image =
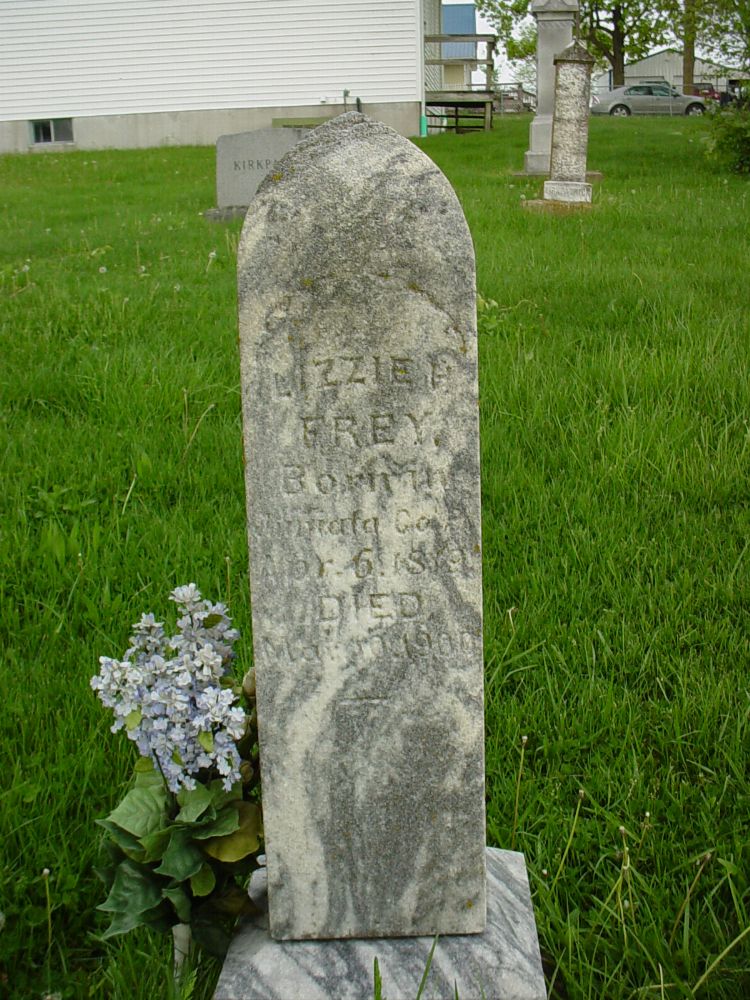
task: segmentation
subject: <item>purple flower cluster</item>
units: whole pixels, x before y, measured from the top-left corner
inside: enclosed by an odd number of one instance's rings
[[[225,676],[239,632],[233,628],[225,606],[204,600],[193,583],[175,589],[170,595],[181,613],[177,623],[179,634],[170,637],[152,614],[143,615],[135,628],[123,660],[100,656],[100,672],[90,680],[103,704],[114,711],[113,733],[124,728],[143,756],[151,758],[173,792],[196,787],[195,775],[202,770],[212,770],[221,776],[226,790],[240,778],[240,758],[236,743],[245,733],[245,715],[230,687],[221,687],[221,678]]]

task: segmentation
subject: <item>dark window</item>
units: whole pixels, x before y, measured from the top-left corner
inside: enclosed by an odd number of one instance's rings
[[[51,121],[36,121],[32,123],[33,129],[33,139],[34,143],[39,143],[52,142],[52,128]]]
[[[73,125],[71,117],[62,119],[57,119],[52,121],[54,141],[59,142],[73,142]]]
[[[31,122],[33,135],[33,142],[36,144],[56,142],[73,142],[73,124],[71,118],[60,118],[62,119],[43,120],[39,120]]]

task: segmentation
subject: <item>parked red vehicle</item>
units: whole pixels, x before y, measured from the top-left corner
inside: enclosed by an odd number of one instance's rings
[[[704,82],[696,82],[690,86],[682,88],[685,94],[699,96],[706,100],[716,101],[720,101],[720,93],[712,83]]]

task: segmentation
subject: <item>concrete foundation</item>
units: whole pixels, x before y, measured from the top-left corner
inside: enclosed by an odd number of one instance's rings
[[[319,119],[323,121],[341,114],[345,110],[342,103],[237,109],[227,109],[81,117],[72,119],[74,142],[33,144],[29,121],[0,121],[0,153],[59,152],[74,149],[84,150],[142,148],[166,146],[214,145],[220,135],[271,127],[275,119]],[[363,110],[369,117],[383,122],[404,136],[419,135],[420,106],[418,102],[363,104]]]

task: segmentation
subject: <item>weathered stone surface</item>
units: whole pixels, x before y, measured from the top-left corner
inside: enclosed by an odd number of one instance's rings
[[[240,334],[254,648],[256,666],[271,932],[276,939],[390,936],[481,932],[485,921],[485,888],[481,562],[474,254],[464,215],[447,180],[427,157],[395,132],[360,115],[349,113],[314,131],[280,162],[250,205],[239,248]]]
[[[524,173],[532,175],[541,175],[549,173],[554,102],[555,76],[554,56],[572,43],[575,16],[579,9],[578,0],[532,0],[530,11],[536,19],[538,32],[536,53],[537,103],[535,116],[530,126],[530,143],[524,159]]]
[[[580,185],[584,184],[586,177],[590,90],[590,78],[594,60],[580,43],[575,42],[555,58],[556,76],[550,170],[551,181],[561,181],[576,182]],[[587,199],[574,196],[574,200],[590,200],[590,187]]]
[[[563,202],[584,203],[592,203],[592,186],[586,182],[555,180],[544,181],[544,199]]]
[[[374,961],[377,957],[382,980],[382,995],[390,1000],[415,1000],[434,938],[285,942],[271,940],[266,916],[262,916],[242,925],[228,952],[214,1000],[372,1000]],[[525,865],[522,854],[487,848],[487,928],[481,935],[442,937],[438,940],[422,997],[426,1000],[454,1000],[457,990],[460,1000],[545,1000],[547,995]],[[264,896],[262,878],[254,879],[253,898],[262,906]]]
[[[259,185],[271,169],[274,163],[284,155],[310,131],[305,128],[266,128],[247,132],[219,136],[216,146],[216,177],[217,207],[221,209],[249,205]]]

